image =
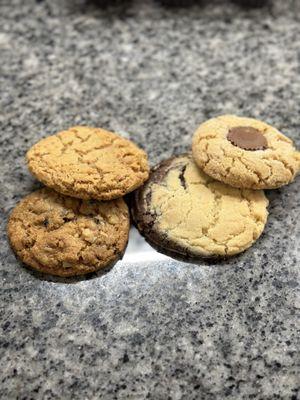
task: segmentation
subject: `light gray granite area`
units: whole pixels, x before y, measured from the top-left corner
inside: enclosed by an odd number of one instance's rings
[[[189,149],[192,133],[201,121],[219,114],[232,113],[263,119],[276,126],[300,144],[300,2],[291,0],[273,0],[273,5],[265,9],[245,10],[227,0],[205,1],[200,5],[184,9],[165,8],[152,1],[123,1],[121,5],[103,9],[94,2],[70,0],[0,0],[0,171],[1,243],[0,270],[0,399],[42,399],[84,400],[97,399],[162,400],[235,399],[299,399],[300,375],[299,211],[300,195],[300,178],[288,187],[268,193],[270,217],[265,232],[259,241],[245,253],[226,262],[194,265],[173,260],[153,251],[134,230],[124,259],[109,272],[85,279],[65,281],[30,272],[18,262],[8,245],[5,230],[7,216],[18,200],[38,186],[26,169],[24,155],[27,149],[40,138],[75,124],[89,124],[125,132],[148,152],[152,164],[162,159]]]

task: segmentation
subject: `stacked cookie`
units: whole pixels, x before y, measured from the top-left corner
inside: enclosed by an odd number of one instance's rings
[[[107,266],[121,257],[127,245],[130,221],[128,208],[122,197],[140,186],[148,178],[149,170],[146,154],[132,142],[117,135],[102,129],[86,127],[75,127],[41,140],[27,152],[27,163],[32,174],[46,186],[24,198],[13,211],[8,222],[8,233],[12,247],[23,262],[37,270],[59,276],[74,276],[96,271]]]
[[[224,257],[238,254],[251,246],[260,237],[266,223],[268,214],[268,201],[262,189],[273,189],[291,183],[300,169],[300,153],[296,151],[291,140],[270,125],[253,119],[228,115],[214,118],[202,124],[193,135],[192,154],[184,154],[165,161],[154,168],[147,183],[135,192],[132,213],[137,227],[147,240],[156,248],[171,255],[175,255],[186,258],[217,257]]]

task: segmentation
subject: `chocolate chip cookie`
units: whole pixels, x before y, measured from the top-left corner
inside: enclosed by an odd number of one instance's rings
[[[292,141],[273,127],[263,122],[254,119],[238,117],[233,115],[226,115],[208,120],[201,125],[194,134],[192,147],[194,160],[205,173],[218,180],[238,188],[259,189],[271,189],[280,187],[293,181],[300,169],[300,153],[296,151]]]
[[[15,208],[12,212],[8,224],[8,235],[13,249],[22,261],[34,269],[49,274],[66,277],[85,274],[96,271],[105,267],[122,256],[128,240],[129,226],[130,225],[128,208],[123,199],[119,199],[105,202],[97,201],[85,201],[61,195],[51,189],[43,188],[25,197]]]
[[[250,247],[259,237],[262,233],[267,220],[268,213],[267,209],[268,201],[263,192],[259,190],[237,189],[212,179],[197,167],[191,155],[187,154],[172,158],[160,164],[151,172],[150,177],[146,184],[135,192],[132,209],[133,218],[140,232],[149,242],[163,251],[172,252],[180,256],[190,258],[230,256],[241,252]]]
[[[27,154],[27,160],[29,169],[35,177],[47,186],[63,194],[82,199],[88,199],[109,200],[120,197],[134,190],[148,178],[149,170],[146,153],[137,147],[134,143],[115,134],[99,128],[78,126],[41,140],[30,149]]]

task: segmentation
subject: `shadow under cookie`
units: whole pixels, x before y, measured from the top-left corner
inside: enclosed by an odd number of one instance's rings
[[[27,272],[35,278],[41,281],[45,281],[49,282],[67,284],[75,284],[83,281],[90,280],[102,277],[112,271],[115,266],[122,258],[124,254],[123,253],[121,258],[114,261],[105,267],[99,270],[80,275],[66,277],[58,276],[42,272],[43,271],[38,271],[34,269],[20,260],[20,265],[25,268]]]

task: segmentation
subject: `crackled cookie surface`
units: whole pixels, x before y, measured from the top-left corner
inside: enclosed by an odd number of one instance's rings
[[[292,141],[273,127],[263,122],[254,119],[238,117],[233,115],[226,115],[211,119],[202,124],[194,134],[192,147],[194,160],[205,173],[218,180],[238,188],[261,189],[277,188],[293,181],[300,168],[300,153],[296,151]]]
[[[144,186],[136,191],[132,212],[135,223],[140,231],[150,243],[162,249],[188,257],[212,257],[233,255],[241,252],[249,247],[256,241],[263,231],[268,215],[267,209],[268,201],[263,192],[259,190],[237,189],[224,184],[213,179],[201,171],[194,162],[191,155],[182,155],[168,160],[160,164],[152,171],[150,178]]]
[[[30,149],[27,154],[28,166],[33,175],[47,186],[63,194],[78,198],[108,200],[121,197],[137,188],[148,178],[149,170],[146,153],[130,141],[110,132],[97,128],[78,126],[41,140]]]
[[[8,224],[8,235],[13,249],[22,261],[36,270],[50,274],[61,276],[74,276],[93,272],[105,267],[122,256],[127,243],[129,228],[129,215],[127,206],[123,199],[119,199],[106,202],[80,200],[61,195],[50,189],[44,188],[25,197],[15,208],[11,214]]]

